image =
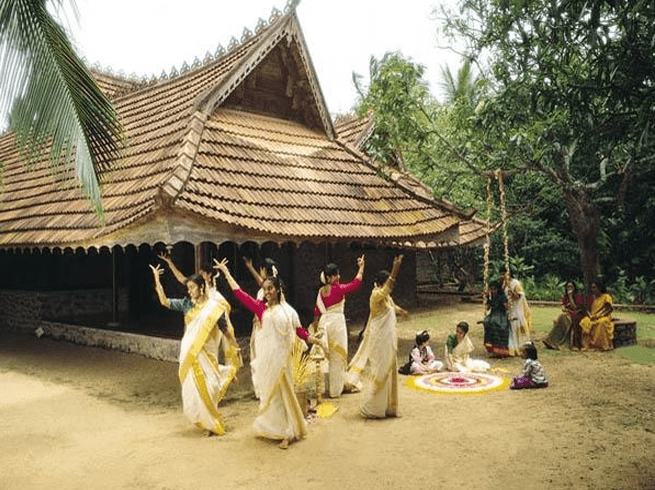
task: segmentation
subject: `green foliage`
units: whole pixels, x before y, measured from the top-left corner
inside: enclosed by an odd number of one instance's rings
[[[28,162],[40,158],[43,152],[49,149],[53,167],[74,162],[76,176],[83,189],[92,200],[98,212],[102,212],[99,183],[96,172],[107,167],[119,156],[123,143],[123,131],[112,105],[97,86],[87,69],[75,53],[62,28],[47,10],[45,0],[2,0],[0,8],[0,107],[12,107],[10,117],[10,129],[15,132],[17,142]],[[63,0],[53,0],[53,5],[61,7]]]
[[[468,42],[467,56],[471,59],[489,62],[485,74],[494,95],[482,99],[475,114],[475,124],[464,129],[470,136],[467,147],[474,162],[483,157],[495,167],[536,171],[548,177],[564,199],[573,231],[584,245],[581,250],[585,277],[599,273],[594,267],[596,252],[595,241],[601,226],[601,213],[607,213],[606,203],[610,200],[632,200],[626,189],[634,184],[634,176],[652,173],[652,158],[655,142],[651,133],[655,114],[655,92],[651,89],[655,76],[655,53],[652,48],[655,37],[655,3],[638,0],[618,3],[601,0],[561,2],[530,0],[519,2],[489,2],[485,0],[464,0],[456,13],[448,12],[446,30]],[[606,257],[613,251],[607,240],[600,251]]]
[[[552,274],[548,274],[539,280],[539,287],[535,287],[534,294],[529,297],[539,300],[546,300],[555,301],[561,299],[566,282],[561,279],[557,276]]]
[[[383,161],[401,160],[407,169],[431,187],[437,195],[464,207],[475,207],[486,219],[486,170],[504,168],[510,256],[521,257],[533,272],[520,278],[525,283],[534,275],[535,294],[548,296],[556,283],[553,277],[577,279],[579,285],[602,272],[604,279],[637,300],[649,292],[639,293],[629,289],[641,275],[647,283],[655,279],[655,226],[652,218],[655,214],[655,157],[655,139],[651,136],[655,112],[655,50],[655,3],[635,0],[622,4],[600,0],[551,3],[544,0],[505,1],[463,0],[457,12],[445,12],[445,30],[466,41],[465,61],[455,79],[449,69],[443,69],[448,105],[438,105],[426,91],[422,69],[398,54],[387,55],[380,61],[372,60],[368,92],[360,88],[360,112],[375,111],[376,131],[368,150]],[[492,222],[500,222],[499,194],[496,183],[493,187]],[[500,233],[494,234],[491,257],[494,261],[503,256]],[[479,72],[473,78],[471,66]]]
[[[649,279],[643,276],[639,276],[632,278],[622,269],[618,268],[616,278],[607,286],[609,291],[612,295],[615,302],[627,304],[642,304],[655,305],[655,279]]]
[[[432,96],[423,77],[425,69],[398,53],[386,53],[380,61],[372,57],[369,68],[369,86],[363,86],[361,75],[353,74],[353,80],[360,97],[357,106],[358,113],[365,114],[371,112],[375,120],[375,129],[368,141],[365,151],[384,163],[400,162],[405,168],[432,188],[437,197],[447,199],[465,208],[478,207],[484,202],[484,181],[480,177],[479,169],[461,168],[460,162],[462,149],[452,143],[456,137],[462,139],[464,135],[450,130],[457,126],[452,123],[453,119],[469,118],[474,110],[470,104],[480,92],[482,85],[472,79],[470,69],[459,72],[461,79],[451,81],[453,91],[460,91],[464,96],[452,94],[455,105],[443,108]],[[450,161],[443,155],[448,153]]]

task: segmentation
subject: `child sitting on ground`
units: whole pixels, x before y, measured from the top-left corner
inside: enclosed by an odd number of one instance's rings
[[[458,323],[454,334],[450,334],[446,342],[444,356],[444,360],[447,371],[464,373],[488,371],[491,367],[489,363],[480,359],[472,359],[468,356],[474,349],[473,343],[467,335],[469,328],[468,322],[462,321]]]
[[[443,363],[436,359],[429,345],[428,346],[430,337],[428,331],[424,330],[416,333],[415,344],[409,355],[409,361],[399,369],[399,373],[404,374],[428,374],[440,371],[443,367]]]
[[[521,353],[524,360],[522,373],[513,379],[510,385],[510,389],[518,389],[543,388],[548,386],[548,381],[543,366],[537,359],[537,350],[535,345],[531,342],[526,342],[521,349]]]

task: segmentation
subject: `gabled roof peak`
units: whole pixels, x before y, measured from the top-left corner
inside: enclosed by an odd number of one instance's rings
[[[116,98],[131,92],[136,89],[170,80],[188,72],[202,67],[232,53],[246,44],[265,30],[270,28],[284,17],[293,14],[301,0],[288,0],[283,12],[273,6],[268,22],[260,17],[257,22],[253,33],[248,27],[244,27],[241,37],[238,39],[233,35],[230,40],[227,49],[219,42],[213,55],[207,51],[202,61],[196,56],[192,64],[188,64],[186,60],[182,62],[179,69],[174,65],[168,73],[164,69],[158,77],[154,73],[149,77],[145,75],[140,77],[134,73],[128,76],[121,69],[116,74],[111,67],[103,67],[97,62],[92,65],[94,75],[109,77],[117,84],[121,84],[121,89],[116,90],[109,94],[110,98]]]

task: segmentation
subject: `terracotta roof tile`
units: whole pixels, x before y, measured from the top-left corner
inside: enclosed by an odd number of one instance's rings
[[[242,225],[259,231],[294,237],[327,238],[331,236],[364,237],[392,237],[431,233],[436,234],[456,224],[458,219],[442,209],[421,201],[378,176],[372,168],[324,136],[300,124],[259,115],[221,108],[208,121],[190,178],[176,205],[212,219],[219,219],[237,226]]]
[[[0,135],[0,157],[4,166],[4,185],[0,191],[0,246],[89,246],[97,244],[126,243],[146,237],[142,231],[157,220],[186,219],[243,235],[271,236],[281,240],[334,240],[357,238],[389,242],[440,241],[440,236],[455,236],[460,217],[447,206],[424,198],[410,188],[382,177],[358,153],[331,139],[332,123],[328,120],[321,129],[282,118],[211,105],[226,99],[225,90],[235,90],[245,79],[245,69],[254,70],[277,42],[285,49],[301,49],[296,58],[305,63],[298,72],[311,78],[314,102],[320,106],[314,113],[327,114],[295,18],[288,17],[270,26],[221,57],[171,79],[145,83],[95,72],[103,90],[114,98],[114,105],[126,129],[128,144],[123,158],[100,176],[103,189],[104,223],[77,186],[70,170],[53,174],[45,157],[29,167],[21,162],[11,134]],[[290,48],[288,34],[296,41]]]
[[[459,230],[459,237],[457,241],[440,242],[436,241],[419,241],[414,244],[420,248],[429,248],[462,245],[480,245],[486,236],[486,221],[473,217],[473,213],[467,213],[444,200],[437,200],[433,198],[432,191],[419,180],[407,172],[400,171],[396,169],[390,169],[393,178],[400,184],[427,199],[433,200],[435,204],[443,206],[460,217]],[[373,113],[363,115],[351,114],[342,116],[335,121],[335,129],[340,140],[358,150],[363,148],[367,140],[372,134],[375,127]],[[498,227],[494,226],[492,231]]]

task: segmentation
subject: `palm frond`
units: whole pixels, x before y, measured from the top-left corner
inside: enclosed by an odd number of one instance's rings
[[[63,163],[67,165],[74,161],[76,177],[84,192],[89,196],[101,216],[102,210],[98,172],[107,168],[119,157],[124,146],[123,130],[116,113],[110,102],[99,89],[83,63],[77,56],[62,28],[48,12],[44,0],[2,0],[0,7],[0,107],[11,107],[9,120],[10,128],[15,132],[18,145],[27,159],[35,161],[49,148],[51,161],[54,167]]]

